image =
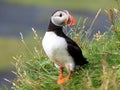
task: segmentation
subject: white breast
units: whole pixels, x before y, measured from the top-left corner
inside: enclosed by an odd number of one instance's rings
[[[62,67],[66,67],[66,65],[70,65],[72,70],[73,70],[74,66],[74,62],[72,57],[68,54],[67,49],[67,43],[64,38],[58,36],[53,32],[46,32],[46,33],[43,39],[42,44],[45,51],[49,58],[56,64]]]

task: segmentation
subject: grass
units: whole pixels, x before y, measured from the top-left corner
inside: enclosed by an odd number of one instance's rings
[[[50,8],[48,7],[57,8],[65,8],[75,10],[87,10],[96,11],[100,8],[105,9],[117,7],[115,0],[96,0],[98,1],[94,0],[75,0],[77,1],[71,0],[3,0],[1,1],[6,2],[14,4],[19,4],[23,5],[27,6],[25,5],[38,6],[46,7]]]
[[[119,27],[120,20],[119,11],[115,14],[114,10],[110,9],[109,11],[108,9],[108,15],[110,19],[112,26],[107,29],[105,33],[101,34],[99,31],[94,35],[92,40],[88,39],[92,31],[92,25],[94,24],[96,19],[100,12],[100,10],[99,10],[90,27],[87,31],[84,30],[86,22],[86,19],[80,19],[75,27],[71,28],[70,27],[71,32],[66,31],[68,36],[72,38],[75,42],[76,41],[81,48],[85,57],[87,58],[90,63],[90,64],[85,66],[85,68],[76,69],[73,74],[70,80],[64,84],[60,85],[57,85],[57,81],[59,72],[55,67],[52,62],[48,59],[43,50],[41,43],[42,38],[38,36],[35,30],[33,29],[34,34],[32,43],[36,43],[35,44],[34,46],[28,46],[28,45],[24,39],[22,33],[21,35],[21,39],[24,46],[24,50],[21,54],[14,57],[13,58],[15,61],[14,66],[15,64],[16,70],[18,72],[14,72],[14,74],[16,74],[18,78],[13,82],[13,89],[16,90],[119,90],[120,88],[120,38],[120,25]],[[114,12],[114,15],[118,17],[116,18],[112,17]],[[80,23],[82,24],[80,26],[79,22]],[[66,71],[65,76],[67,73]]]
[[[22,48],[20,44],[22,43],[19,41],[19,40],[11,38],[7,39],[9,38],[0,38],[0,70],[1,70],[10,66],[10,62],[13,60],[11,56],[17,55],[16,54],[16,50],[19,54],[20,52],[18,51],[22,50]]]

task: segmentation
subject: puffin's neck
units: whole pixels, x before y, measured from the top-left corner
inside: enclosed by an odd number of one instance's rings
[[[48,28],[48,31],[47,32],[53,31],[55,33],[59,36],[64,36],[65,35],[62,30],[64,28],[61,26],[57,26],[55,25],[50,21]]]

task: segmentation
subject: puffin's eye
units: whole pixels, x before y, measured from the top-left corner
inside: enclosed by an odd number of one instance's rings
[[[61,12],[59,16],[62,17],[62,13]]]

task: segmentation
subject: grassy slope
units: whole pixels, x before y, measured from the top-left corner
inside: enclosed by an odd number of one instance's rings
[[[10,38],[12,39],[8,38],[10,39],[6,38],[0,38],[0,69],[4,68],[9,66],[10,62],[13,60],[12,57],[13,56],[17,54],[18,51],[18,54],[21,49],[22,51],[22,47],[20,47],[20,43],[21,44],[19,40],[14,39]]]
[[[41,38],[40,40],[36,33],[35,32],[34,41],[37,44],[33,46],[35,47],[30,47],[30,49],[22,39],[22,41],[25,47],[26,51],[22,54],[18,56],[14,57],[14,58],[16,62],[15,66],[16,66],[18,78],[13,84],[14,84],[14,89],[16,90],[20,89],[18,90],[119,90],[120,88],[120,68],[119,66],[120,62],[119,58],[120,60],[120,41],[118,36],[116,35],[120,35],[120,28],[117,27],[116,29],[117,33],[109,31],[109,29],[106,33],[102,34],[99,33],[95,34],[95,35],[92,41],[89,41],[87,38],[88,34],[89,36],[90,31],[87,32],[84,38],[81,38],[83,32],[81,31],[84,31],[84,27],[80,27],[82,28],[80,29],[79,23],[78,25],[70,34],[70,35],[79,45],[82,49],[84,56],[89,59],[87,60],[91,63],[84,68],[85,69],[81,68],[79,71],[78,69],[73,73],[72,77],[69,81],[64,84],[60,85],[57,85],[57,81],[59,72],[46,56],[43,51],[41,44]],[[80,32],[76,34],[76,30],[80,30]],[[65,72],[65,76],[67,73],[68,72]],[[81,22],[84,23],[85,21]]]
[[[2,0],[10,3],[12,3],[26,5],[31,5],[35,6],[34,5],[47,7],[51,7],[56,8],[54,7],[61,8],[67,8],[75,10],[85,10],[83,9],[89,10],[94,10],[92,11],[97,10],[100,8],[105,9],[116,7],[116,5],[115,0],[96,0],[98,1],[94,0],[74,0],[76,1],[72,0]]]

